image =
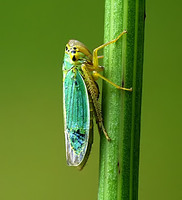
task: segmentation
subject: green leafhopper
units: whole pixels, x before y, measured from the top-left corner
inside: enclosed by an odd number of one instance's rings
[[[64,59],[63,66],[63,98],[64,110],[65,132],[66,154],[67,164],[71,166],[76,166],[80,169],[83,168],[88,158],[91,148],[93,140],[93,113],[95,116],[99,131],[101,131],[104,133],[107,140],[111,140],[110,139],[104,127],[102,115],[100,102],[98,101],[99,95],[99,89],[96,82],[95,82],[99,77],[111,84],[116,88],[128,91],[132,91],[133,90],[121,87],[112,82],[100,74],[98,73],[104,70],[103,66],[99,66],[98,59],[104,56],[98,56],[97,52],[101,49],[108,45],[116,42],[127,31],[123,31],[117,38],[100,46],[93,51],[92,55],[85,45],[80,42],[76,40],[70,40],[66,46]]]

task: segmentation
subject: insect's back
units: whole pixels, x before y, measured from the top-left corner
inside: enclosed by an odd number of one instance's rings
[[[67,74],[64,81],[64,99],[65,121],[65,129],[66,143],[67,157],[67,161],[68,165],[77,166],[81,164],[86,153],[89,138],[90,118],[90,111],[88,95],[86,87],[82,77],[78,71],[74,70],[76,71],[70,70]]]

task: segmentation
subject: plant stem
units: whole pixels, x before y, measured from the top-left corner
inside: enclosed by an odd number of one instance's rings
[[[115,88],[107,83],[103,82],[103,102],[102,106],[103,110],[104,124],[107,131],[112,141],[108,143],[103,134],[101,135],[100,150],[100,170],[99,191],[98,200],[138,200],[138,181],[139,159],[140,129],[141,107],[142,82],[143,66],[144,31],[145,0],[106,0],[105,9],[105,42],[109,41],[117,37],[123,30],[127,30],[128,33],[123,36],[115,43],[110,45],[104,49],[104,63],[105,69],[104,76],[117,84],[127,88],[133,87],[133,92],[122,91]]]

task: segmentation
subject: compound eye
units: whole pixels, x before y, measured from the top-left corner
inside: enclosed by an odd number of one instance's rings
[[[76,59],[75,55],[72,57],[72,61],[76,61]]]

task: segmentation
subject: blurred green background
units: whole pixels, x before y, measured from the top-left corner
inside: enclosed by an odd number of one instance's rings
[[[47,0],[42,1],[38,0],[26,1],[20,0],[14,1],[0,0],[0,7],[0,200],[60,200],[67,199],[92,200],[97,199],[99,147],[99,137],[97,131],[94,138],[94,143],[90,157],[85,169],[81,172],[66,165],[63,126],[62,99],[62,66],[65,45],[70,38],[78,39],[87,45],[90,50],[103,43],[104,0],[87,2],[80,0],[75,1]],[[147,12],[145,38],[145,46],[143,92],[141,146],[139,200],[178,200],[182,199],[182,109],[181,77],[182,73],[181,48],[182,43],[181,30],[181,24],[182,14],[181,10],[182,2],[178,0],[170,1],[148,0],[147,5]]]

